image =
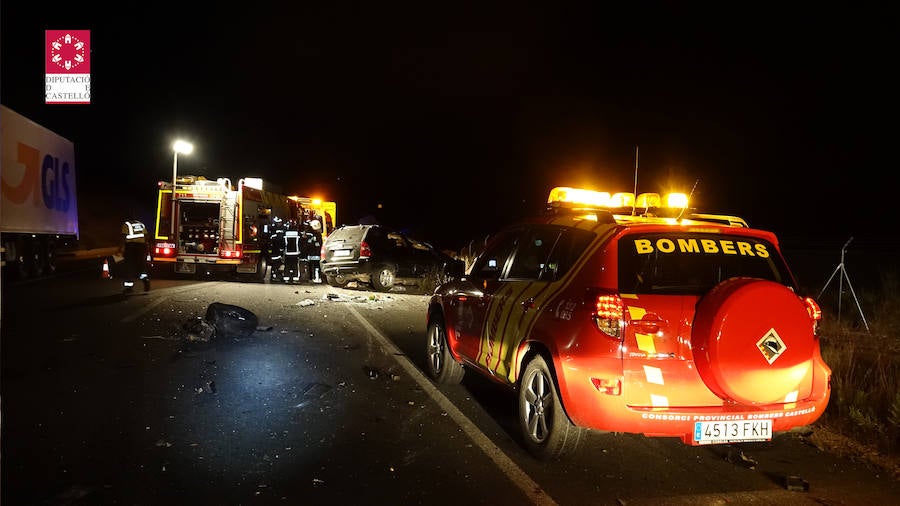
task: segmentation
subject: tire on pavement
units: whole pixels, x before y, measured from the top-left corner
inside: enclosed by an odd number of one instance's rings
[[[426,369],[428,374],[435,382],[443,384],[459,384],[465,373],[464,367],[454,359],[450,352],[443,320],[440,316],[433,316],[427,328],[426,359]]]
[[[542,355],[535,354],[524,369],[518,393],[518,416],[526,449],[539,460],[558,460],[566,458],[576,451],[584,435],[586,429],[573,425],[564,410],[553,373]]]

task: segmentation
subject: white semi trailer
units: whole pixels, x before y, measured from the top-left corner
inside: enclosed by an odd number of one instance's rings
[[[58,252],[77,243],[79,235],[76,183],[75,149],[74,143],[5,106],[0,105],[0,145],[2,205],[0,209],[0,257],[4,270],[9,270],[17,278],[39,277],[55,271]]]

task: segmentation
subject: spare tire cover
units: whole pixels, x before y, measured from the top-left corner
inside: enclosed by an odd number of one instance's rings
[[[813,326],[805,305],[795,293],[785,286],[775,282],[751,278],[734,278],[722,282],[699,301],[694,321],[691,338],[693,353],[698,372],[708,388],[721,398],[747,404],[764,404],[788,402],[808,392],[815,349]]]

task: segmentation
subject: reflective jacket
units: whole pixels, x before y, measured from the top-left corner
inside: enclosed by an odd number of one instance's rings
[[[126,221],[122,227],[122,233],[126,243],[144,243],[145,241],[146,227],[142,222],[136,221]]]

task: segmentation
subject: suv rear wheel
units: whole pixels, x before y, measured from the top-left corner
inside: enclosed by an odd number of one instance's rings
[[[390,264],[381,264],[371,273],[371,283],[374,289],[380,292],[389,292],[393,287],[395,282],[396,268]]]
[[[567,416],[560,401],[554,377],[544,358],[540,355],[535,355],[527,365],[521,380],[518,396],[518,415],[525,445],[530,453],[541,460],[561,459],[571,454],[577,449],[585,430],[574,425]]]

